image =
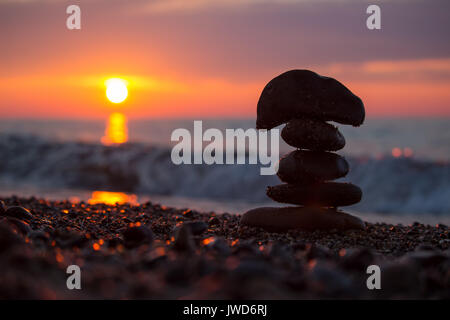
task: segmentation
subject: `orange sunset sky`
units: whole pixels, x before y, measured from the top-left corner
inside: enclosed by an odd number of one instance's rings
[[[263,0],[91,0],[87,1],[43,0],[0,0],[0,118],[63,118],[102,119],[114,109],[119,109],[131,118],[182,117],[255,117],[258,97],[265,84],[276,75],[289,69],[304,68],[337,78],[364,100],[368,116],[450,116],[450,43],[448,39],[450,2],[446,0],[373,1],[349,0],[279,0],[275,1]],[[113,105],[106,100],[104,81],[111,77],[119,77],[128,81],[129,97],[122,105]],[[372,3],[380,4],[382,12],[382,30],[372,32],[366,28],[366,7]],[[82,9],[82,30],[66,30],[66,6],[77,3]]]

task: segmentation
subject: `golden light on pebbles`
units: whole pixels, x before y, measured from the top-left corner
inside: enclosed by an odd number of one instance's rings
[[[129,222],[129,226],[130,228],[135,227],[140,227],[141,226],[141,222],[137,222],[135,223],[131,222],[130,224]]]
[[[208,238],[207,238],[202,241],[203,245],[207,245],[214,242],[215,240],[215,238],[214,237],[210,237]]]
[[[128,203],[132,205],[138,205],[137,196],[133,194],[128,194],[120,192],[97,191],[93,191],[91,198],[88,201],[89,204],[105,204],[110,205],[123,204]]]
[[[155,250],[158,256],[162,256],[166,254],[164,247],[157,247]]]
[[[57,262],[60,263],[62,263],[64,260],[64,256],[59,252],[57,252],[56,254],[56,258],[55,256]]]
[[[317,260],[315,259],[313,259],[309,261],[308,264],[308,269],[310,270],[314,269],[317,264]]]

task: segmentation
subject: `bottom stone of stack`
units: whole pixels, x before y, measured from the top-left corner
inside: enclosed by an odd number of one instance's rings
[[[244,225],[262,228],[270,232],[285,232],[289,230],[304,230],[308,231],[321,230],[325,231],[335,229],[342,231],[354,229],[365,229],[365,224],[361,219],[344,212],[333,209],[310,207],[259,207],[246,212],[242,217],[240,223]]]

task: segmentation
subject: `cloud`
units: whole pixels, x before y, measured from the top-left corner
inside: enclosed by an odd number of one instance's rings
[[[4,3],[11,4],[16,4],[33,3],[37,2],[46,3],[56,3],[65,1],[67,0],[0,0],[0,4]]]
[[[374,60],[359,62],[335,63],[327,65],[320,65],[315,68],[324,74],[339,78],[344,78],[351,81],[357,80],[362,82],[375,81],[381,82],[400,81],[404,83],[413,82],[436,82],[445,81],[450,82],[450,58],[441,58],[429,59],[407,59],[385,60]]]
[[[158,13],[179,12],[189,12],[202,10],[206,9],[217,8],[221,9],[226,8],[230,9],[237,8],[247,7],[255,5],[263,5],[280,6],[285,5],[308,4],[312,3],[317,4],[325,3],[334,4],[353,2],[361,2],[361,0],[154,0],[143,4],[144,12]],[[385,2],[382,0],[378,0],[378,3]]]
[[[140,4],[144,4],[150,11],[161,11],[194,10],[209,7],[229,7],[246,6],[256,4],[289,4],[313,2],[315,3],[322,2],[340,2],[359,1],[357,0],[114,0],[118,2],[122,1],[131,4],[135,3]],[[0,0],[0,3],[25,3],[38,2],[42,3],[61,2],[68,2],[68,0]],[[77,4],[81,4],[93,1],[91,0],[76,0]],[[101,1],[107,3],[113,0],[96,0]]]
[[[242,0],[217,0],[213,1],[209,0],[156,0],[152,1],[145,6],[148,11],[153,12],[161,12],[184,11],[192,11],[206,8],[210,8],[225,7],[229,8],[245,6],[256,4],[272,3],[273,4],[294,3],[298,3],[308,1],[312,1],[310,0]]]
[[[444,72],[448,74],[450,73],[450,58],[445,59],[429,59],[415,60],[393,61],[378,61],[368,62],[363,65],[363,70],[369,73],[379,74],[380,73],[388,74],[408,72]]]

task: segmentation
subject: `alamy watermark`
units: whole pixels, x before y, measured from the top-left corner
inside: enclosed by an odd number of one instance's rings
[[[66,285],[69,290],[78,289],[76,290],[81,290],[81,270],[79,266],[77,265],[71,265],[67,267],[66,272],[66,273],[71,275],[67,277],[66,284]]]
[[[369,5],[366,10],[366,14],[370,14],[366,21],[366,25],[369,30],[380,30],[381,28],[381,8],[377,5]]]
[[[171,137],[171,142],[178,142],[173,148],[171,154],[172,162],[177,165],[184,164],[206,164],[210,165],[215,164],[246,164],[247,159],[249,164],[261,164],[260,175],[276,175],[279,158],[279,140],[280,134],[278,129],[266,130],[246,129],[225,129],[225,135],[221,130],[214,128],[209,128],[203,132],[203,125],[202,121],[198,120],[194,122],[194,131],[192,136],[188,129],[180,128],[173,131]],[[269,146],[269,138],[270,140],[270,149]]]
[[[77,30],[81,29],[81,8],[77,5],[69,5],[66,9],[66,14],[70,15],[66,18],[66,27],[70,30]],[[369,30],[381,30],[381,10],[380,6],[376,5],[369,5],[366,10],[366,14],[370,14],[369,15],[366,20],[366,25]]]
[[[379,266],[377,265],[371,265],[367,267],[366,272],[366,273],[371,275],[367,278],[366,285],[369,290],[373,290],[375,289],[380,290],[381,288],[381,270]]]
[[[70,15],[66,18],[66,25],[67,29],[72,30],[77,30],[81,29],[81,10],[79,6],[77,5],[69,5],[66,9],[66,13]]]

